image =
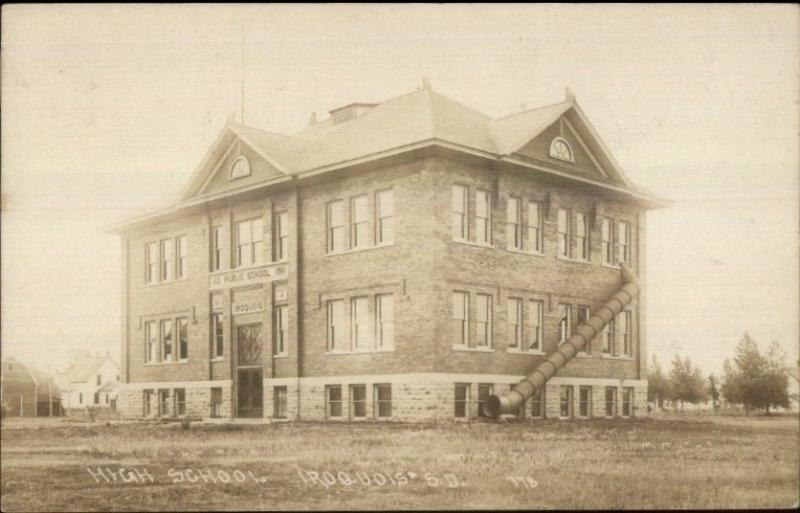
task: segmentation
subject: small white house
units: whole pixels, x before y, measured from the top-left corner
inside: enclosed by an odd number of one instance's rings
[[[118,363],[107,353],[103,356],[94,356],[82,357],[74,363],[72,368],[68,371],[65,384],[66,388],[63,395],[63,404],[66,409],[93,407],[102,407],[115,408],[118,385],[120,378],[120,369]]]

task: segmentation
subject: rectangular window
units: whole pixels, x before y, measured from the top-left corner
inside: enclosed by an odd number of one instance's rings
[[[288,305],[280,305],[275,307],[275,316],[274,320],[275,332],[275,341],[274,354],[279,355],[287,354],[288,324]]]
[[[617,316],[620,323],[619,329],[622,339],[622,354],[626,356],[632,356],[632,334],[631,311],[623,311]]]
[[[222,231],[221,227],[212,227],[210,236],[211,242],[210,269],[212,272],[221,270],[222,252]]]
[[[154,413],[154,394],[152,390],[143,390],[143,417],[151,417]],[[81,395],[81,403],[82,401],[82,393]]]
[[[506,247],[520,250],[523,249],[522,243],[521,222],[521,217],[520,200],[510,196],[507,201],[506,237]]]
[[[174,276],[175,265],[174,261],[173,240],[169,239],[165,239],[160,242],[161,259],[160,274],[161,281],[165,281],[172,280]]]
[[[454,345],[467,346],[469,339],[469,295],[465,292],[453,292],[452,305]]]
[[[264,244],[263,239],[263,219],[260,217],[236,223],[236,263],[237,267],[246,267],[263,263]]]
[[[273,417],[277,419],[287,419],[288,394],[286,386],[277,386],[273,388]]]
[[[221,417],[222,395],[222,388],[218,387],[211,388],[210,409],[211,407],[210,416],[216,418]]]
[[[159,416],[165,416],[169,415],[169,406],[170,394],[168,389],[163,389],[158,391],[159,405]]]
[[[523,310],[523,304],[522,299],[516,298],[508,298],[508,346],[512,348],[520,348],[522,342],[523,332],[522,328]]]
[[[559,303],[558,308],[559,345],[567,340],[571,333],[571,304]]]
[[[483,407],[486,400],[492,395],[493,391],[493,384],[478,384],[478,399],[477,403],[478,413],[477,412],[478,417],[486,417]]]
[[[467,226],[468,211],[467,188],[460,185],[454,185],[452,188],[452,222],[453,238],[460,240],[467,240],[468,234]]]
[[[454,414],[455,418],[468,418],[469,404],[469,391],[470,385],[463,383],[456,383],[455,385]]]
[[[542,389],[537,389],[531,398],[531,418],[544,418],[544,408],[543,393]]]
[[[100,374],[96,375],[96,386],[100,386],[101,384],[101,380],[102,378]]]
[[[583,305],[579,305],[577,308],[577,327],[580,327],[583,323],[587,322],[590,316],[590,307]],[[592,354],[591,340],[588,340],[585,345],[582,351],[588,354]]]
[[[371,332],[369,324],[368,301],[368,297],[351,298],[350,306],[351,322],[350,326],[351,342],[351,348],[354,350],[361,350],[368,349],[371,344]]]
[[[378,349],[389,349],[394,347],[394,298],[392,294],[382,294],[376,296],[375,303],[376,309],[375,313],[376,321],[376,339]]]
[[[560,414],[561,418],[571,418],[573,415],[573,387],[569,385],[562,385],[560,388]]]
[[[216,358],[222,358],[224,349],[224,334],[223,315],[220,313],[212,313],[212,338],[213,356]]]
[[[558,255],[562,257],[570,257],[570,235],[569,231],[570,227],[569,212],[564,209],[558,209],[557,220],[557,235]]]
[[[487,294],[477,294],[476,300],[477,300],[476,324],[477,332],[477,346],[482,347],[492,347],[492,296]]]
[[[178,337],[178,348],[177,360],[184,360],[188,359],[188,318],[179,318],[176,320]]]
[[[330,385],[326,387],[326,412],[327,418],[342,418],[342,389],[340,385]]]
[[[632,416],[633,408],[634,389],[631,387],[623,387],[622,410],[622,416],[627,417]]]
[[[145,277],[145,283],[153,283],[157,281],[159,277],[159,256],[157,243],[153,242],[145,244],[145,258],[146,262]]]
[[[612,355],[616,355],[615,339],[614,320],[612,319],[604,326],[602,332],[601,331],[602,348],[603,353]]]
[[[542,223],[541,208],[539,203],[535,202],[528,202],[528,238],[530,251],[540,253],[543,251]]]
[[[156,328],[156,323],[152,321],[144,323],[145,343],[145,363],[152,363],[157,361],[158,335]]]
[[[99,393],[95,393],[94,396],[94,404],[97,405],[100,403],[100,395]]]
[[[79,393],[79,404],[83,405],[83,394],[81,393]]]
[[[590,243],[588,225],[588,215],[582,213],[576,215],[576,244],[577,258],[581,260],[590,260]]]
[[[580,386],[579,389],[579,411],[578,416],[582,418],[587,418],[591,416],[591,409],[592,390],[590,386]]]
[[[288,254],[288,212],[281,212],[273,214],[273,261],[281,261],[287,258]]]
[[[612,226],[611,220],[607,218],[603,218],[601,224],[601,231],[603,263],[613,265],[614,263],[614,252]]]
[[[531,325],[529,334],[528,347],[529,350],[538,351],[542,351],[543,331],[543,302],[538,300],[529,300],[529,317]]]
[[[617,388],[613,387],[606,387],[605,392],[605,413],[606,417],[614,417],[616,414]]]
[[[364,194],[351,198],[351,248],[357,248],[369,246],[368,235],[368,222],[369,218],[368,207],[368,196]]]
[[[388,418],[392,416],[392,395],[391,384],[376,384],[374,387],[374,391],[376,418]]]
[[[350,385],[350,410],[351,418],[366,418],[367,414],[366,389],[366,385],[360,384],[362,385]]]
[[[617,255],[619,263],[630,263],[630,234],[631,232],[630,223],[623,221],[618,222],[617,241]]]
[[[180,279],[186,277],[188,269],[188,237],[184,235],[176,238],[175,242],[176,258],[176,278]]]
[[[345,227],[345,223],[343,210],[344,204],[342,200],[337,200],[327,203],[327,248],[329,253],[341,251],[345,249],[344,243]]]
[[[161,361],[168,362],[173,360],[173,320],[162,320],[160,324],[161,332]]]
[[[344,314],[344,300],[332,300],[327,302],[327,338],[329,351],[341,350],[345,350],[344,343],[345,343],[344,334],[345,319]]]
[[[176,388],[174,391],[174,415],[181,416],[186,414],[186,400],[185,389],[181,388]]]
[[[384,190],[376,193],[376,244],[387,244],[392,243],[394,239],[393,218],[394,207],[393,194],[393,190]]]
[[[480,243],[491,244],[491,202],[489,193],[481,190],[476,190],[476,241]]]

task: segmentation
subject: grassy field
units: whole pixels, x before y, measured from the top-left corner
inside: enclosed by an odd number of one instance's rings
[[[508,508],[559,509],[792,507],[798,501],[799,464],[798,417],[763,419],[682,415],[627,420],[553,421],[495,424],[484,423],[437,425],[367,424],[193,425],[185,431],[179,425],[119,424],[114,425],[8,421],[2,427],[2,507],[3,511],[124,510],[350,509]]]

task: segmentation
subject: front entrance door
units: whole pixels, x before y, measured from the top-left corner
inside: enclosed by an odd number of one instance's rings
[[[238,369],[238,417],[263,417],[263,392],[262,369],[246,369]]]

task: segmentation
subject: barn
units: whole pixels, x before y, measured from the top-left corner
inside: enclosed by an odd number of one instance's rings
[[[12,358],[2,360],[2,373],[0,373],[0,399],[3,405],[5,415],[11,417],[28,417],[61,415],[61,401],[59,388],[54,382],[53,377],[31,366]]]
[[[426,82],[419,90],[378,103],[355,103],[335,108],[322,121],[312,114],[308,126],[292,134],[278,134],[228,121],[172,205],[109,227],[120,236],[123,259],[122,375],[118,407],[125,417],[251,417],[278,420],[338,420],[463,421],[501,412],[527,418],[631,417],[646,412],[646,260],[646,212],[669,202],[637,187],[625,175],[569,90],[561,102],[495,119],[439,93]],[[525,394],[507,395],[532,369],[540,369]]]

